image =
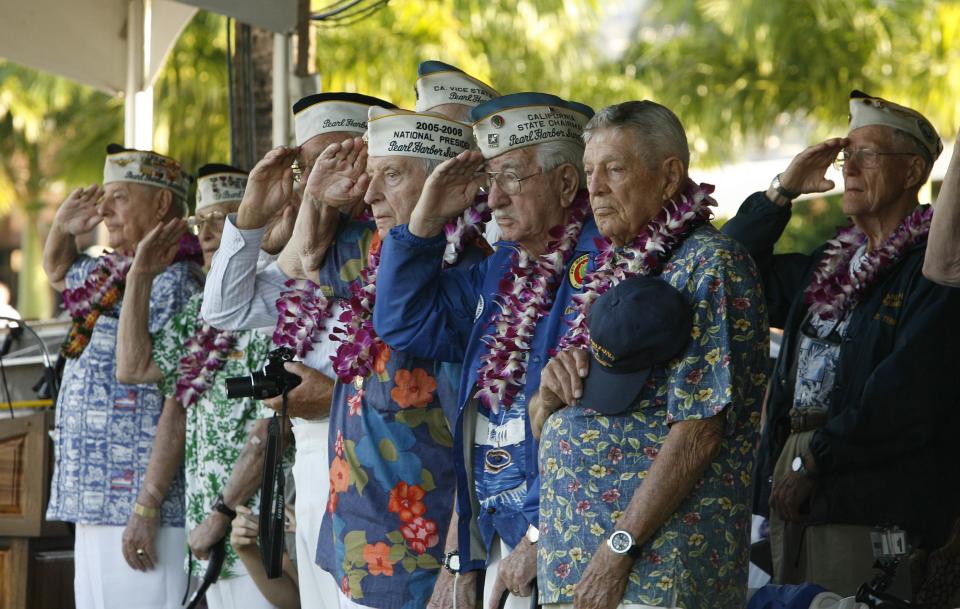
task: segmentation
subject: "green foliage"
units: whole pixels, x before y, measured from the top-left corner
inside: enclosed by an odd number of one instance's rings
[[[776,132],[798,119],[817,128],[811,139],[843,131],[847,119],[846,97],[855,87],[923,110],[943,134],[955,133],[960,123],[960,106],[955,102],[960,94],[960,48],[950,42],[960,39],[960,4],[921,0],[873,0],[782,2],[763,0],[655,0],[648,5],[637,40],[624,57],[622,66],[655,91],[655,99],[674,109],[687,125],[695,149],[707,160],[717,160],[741,148],[748,138]]]

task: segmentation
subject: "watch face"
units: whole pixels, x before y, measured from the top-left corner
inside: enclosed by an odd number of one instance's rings
[[[802,457],[798,456],[793,459],[792,464],[792,471],[797,472],[801,472],[803,469],[803,464]]]
[[[538,543],[539,539],[539,529],[531,525],[528,529],[526,535],[527,540],[533,544]]]
[[[448,562],[448,566],[449,570],[454,571],[460,571],[460,562],[459,555],[450,555]]]
[[[611,549],[616,552],[622,554],[626,554],[632,546],[632,540],[629,534],[623,531],[614,532],[609,539]]]

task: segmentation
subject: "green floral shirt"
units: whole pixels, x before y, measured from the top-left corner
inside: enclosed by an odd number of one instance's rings
[[[189,531],[202,522],[229,478],[250,431],[258,419],[271,417],[273,413],[258,401],[249,398],[232,400],[226,396],[225,378],[248,375],[250,371],[262,369],[271,346],[270,339],[255,331],[238,331],[231,356],[215,376],[211,385],[187,411],[185,455],[186,501],[186,525]],[[192,297],[183,310],[153,335],[153,358],[164,376],[158,385],[166,397],[174,397],[178,365],[186,344],[196,331],[200,322],[201,293]],[[227,552],[220,578],[237,577],[245,572],[228,540],[226,546]],[[206,564],[195,560],[193,575],[202,576]],[[254,511],[258,510],[259,496],[258,492],[248,504]]]
[[[740,246],[707,225],[698,229],[679,246],[663,268],[662,278],[683,293],[695,313],[691,340],[682,356],[653,371],[635,406],[622,415],[604,416],[582,407],[566,407],[550,417],[544,427],[540,447],[541,488],[538,575],[541,603],[571,603],[575,589],[597,548],[606,540],[650,469],[674,422],[720,416],[725,418],[725,433],[721,448],[692,493],[642,547],[642,556],[635,561],[622,602],[687,609],[744,607],[749,557],[750,497],[761,405],[767,378],[768,326],[761,287],[754,263]]]

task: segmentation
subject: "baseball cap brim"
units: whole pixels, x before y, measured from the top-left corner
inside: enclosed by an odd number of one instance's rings
[[[580,400],[580,405],[606,415],[615,415],[623,413],[634,403],[641,392],[651,372],[651,368],[627,373],[613,373],[606,369],[591,357],[589,373],[583,382],[583,394]]]

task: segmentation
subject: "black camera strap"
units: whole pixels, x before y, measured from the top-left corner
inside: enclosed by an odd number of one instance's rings
[[[283,468],[283,433],[284,423],[287,413],[287,391],[283,390],[281,411],[273,416],[268,425],[268,435],[260,498],[259,530],[261,559],[268,578],[273,579],[282,576],[282,557],[284,540],[285,508],[285,482]]]
[[[218,579],[224,562],[226,551],[226,535],[210,548],[207,568],[204,574],[201,584],[190,599],[186,609],[196,609],[204,598],[207,591]],[[189,596],[190,582],[190,578],[188,577],[187,593],[180,605],[187,605],[187,596]],[[189,560],[188,573],[192,574],[193,568],[193,555],[191,551]]]

